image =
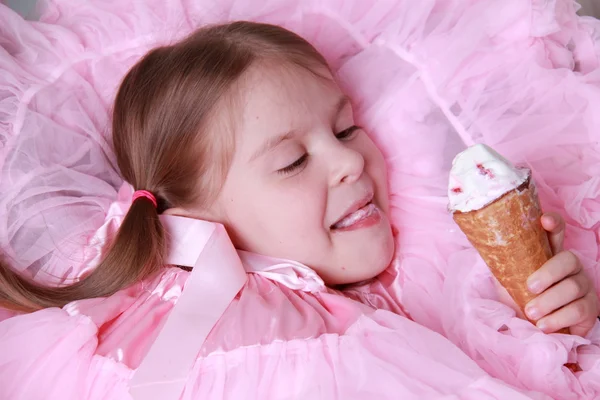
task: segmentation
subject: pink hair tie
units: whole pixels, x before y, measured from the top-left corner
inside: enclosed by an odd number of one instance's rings
[[[157,207],[157,202],[156,198],[151,192],[144,190],[138,190],[133,193],[132,199],[132,203],[136,200],[140,198],[146,198],[150,200],[156,209]]]

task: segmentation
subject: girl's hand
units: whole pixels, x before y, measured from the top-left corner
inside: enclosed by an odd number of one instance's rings
[[[537,271],[528,278],[528,286],[531,292],[538,295],[535,299],[528,303],[525,309],[527,316],[532,320],[537,322],[537,326],[546,333],[555,332],[563,328],[569,328],[572,335],[585,336],[593,327],[599,314],[600,307],[593,283],[586,275],[579,260],[572,252],[563,250],[565,223],[562,217],[556,213],[548,213],[543,215],[541,221],[544,228],[549,234],[550,242],[554,256]]]

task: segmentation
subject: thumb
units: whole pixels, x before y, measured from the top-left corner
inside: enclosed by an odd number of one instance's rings
[[[563,218],[558,213],[554,212],[544,213],[541,218],[541,222],[544,229],[548,232],[548,236],[553,253],[553,254],[557,254],[563,251],[564,238],[565,234],[565,222]]]

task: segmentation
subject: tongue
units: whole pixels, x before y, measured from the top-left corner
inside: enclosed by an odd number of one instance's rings
[[[369,216],[375,209],[375,205],[371,203],[356,211],[350,214],[339,221],[332,226],[332,229],[339,229],[348,227]]]

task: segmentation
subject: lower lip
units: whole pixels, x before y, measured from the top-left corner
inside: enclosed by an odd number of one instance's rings
[[[357,221],[352,225],[341,228],[332,229],[333,232],[345,232],[357,230],[359,229],[371,227],[378,224],[382,219],[380,210],[376,207],[374,211],[364,218]]]

